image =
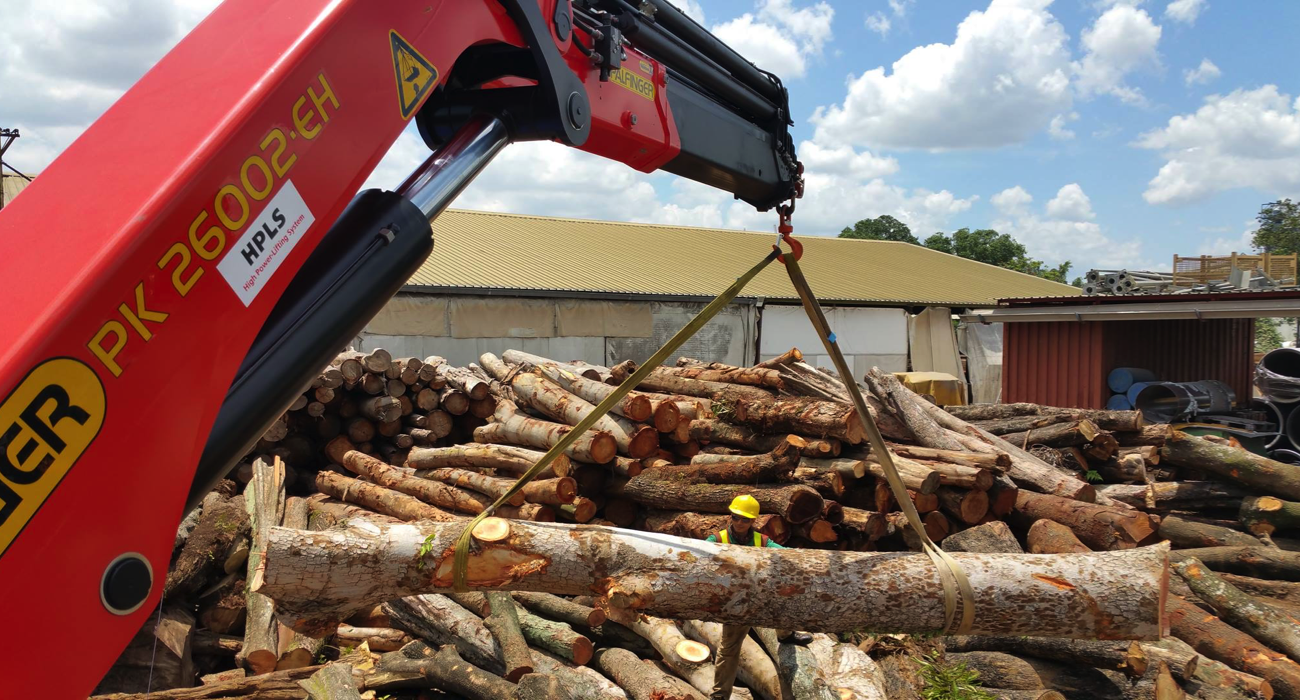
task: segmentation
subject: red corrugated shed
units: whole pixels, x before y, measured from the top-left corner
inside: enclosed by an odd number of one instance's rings
[[[1105,384],[1109,370],[1120,366],[1147,368],[1166,381],[1190,381],[1213,379],[1228,383],[1240,402],[1250,397],[1254,327],[1253,319],[1213,319],[1201,321],[1189,320],[1034,322],[1004,323],[1003,402],[1029,402],[1062,407],[1103,408],[1111,392]]]

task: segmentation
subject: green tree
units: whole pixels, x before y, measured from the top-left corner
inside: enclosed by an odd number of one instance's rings
[[[1029,257],[1025,247],[1008,234],[1003,234],[991,229],[978,229],[973,231],[963,227],[949,235],[937,232],[926,239],[924,245],[930,249],[1044,278],[1064,284],[1069,283],[1070,262],[1066,261],[1054,267]],[[1081,286],[1082,281],[1076,278],[1077,286]]]
[[[1287,199],[1264,204],[1256,218],[1259,226],[1252,239],[1252,244],[1258,249],[1275,254],[1289,254],[1300,252],[1300,204]]]
[[[1262,318],[1257,318],[1255,322],[1255,352],[1268,352],[1281,347],[1283,342],[1278,326],[1280,319]]]
[[[919,245],[920,241],[913,235],[907,225],[888,215],[884,215],[871,219],[864,219],[857,222],[851,227],[845,227],[839,235],[840,238],[892,241],[909,243]]]
[[[955,254],[953,248],[951,239],[945,234],[941,232],[937,232],[927,238],[923,243],[924,247],[941,252],[951,254]]]

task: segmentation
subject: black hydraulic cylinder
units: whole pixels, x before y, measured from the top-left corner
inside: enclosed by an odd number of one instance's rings
[[[655,9],[654,19],[665,31],[701,53],[767,100],[776,104],[784,103],[782,88],[763,72],[670,3],[664,0],[647,0]]]
[[[369,189],[358,194],[311,254],[271,313],[237,373],[214,424],[194,478],[186,509],[193,507],[260,438],[263,432],[310,384],[314,377],[357,335],[426,259],[434,246],[427,217],[421,209],[400,194]]]

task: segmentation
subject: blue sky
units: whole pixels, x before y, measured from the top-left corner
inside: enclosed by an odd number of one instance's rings
[[[679,0],[682,7],[750,59],[782,76],[791,93],[797,143],[809,171],[807,195],[795,222],[804,235],[831,235],[860,218],[889,214],[908,222],[919,236],[966,227],[992,227],[1018,237],[1034,256],[1052,263],[1070,259],[1079,273],[1091,267],[1168,268],[1172,255],[1246,251],[1253,218],[1263,202],[1300,194],[1300,125],[1294,28],[1300,25],[1300,3],[1287,0],[1005,0]],[[22,168],[38,172],[215,4],[215,0],[20,0],[0,28],[0,125],[21,128],[25,136],[6,158]],[[755,213],[721,193],[663,174],[647,175],[551,144],[519,144],[508,149],[462,197],[456,206],[537,214],[772,230],[775,216]],[[391,187],[427,154],[410,132],[396,143],[369,183]],[[89,75],[47,59],[50,52],[85,56],[98,69]]]

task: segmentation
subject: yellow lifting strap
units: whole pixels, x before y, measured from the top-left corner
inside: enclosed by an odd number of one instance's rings
[[[473,531],[482,520],[492,515],[498,507],[510,499],[568,449],[587,431],[739,294],[748,283],[778,257],[783,262],[810,319],[832,359],[849,393],[893,494],[908,522],[921,541],[923,549],[936,565],[943,589],[945,620],[943,634],[968,634],[974,618],[974,595],[968,580],[959,564],[930,540],[901,479],[894,466],[889,452],[821,309],[793,255],[783,253],[775,245],[773,252],[744,274],[709,304],[553,446],[499,498],[468,523],[456,542],[453,565],[453,587],[458,591],[468,590],[468,561]],[[953,630],[959,608],[961,617],[959,625]],[[791,238],[792,246],[799,247]]]

